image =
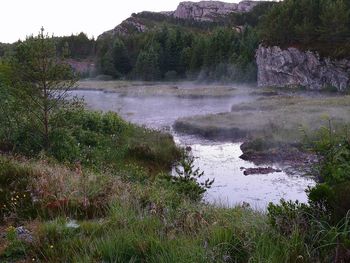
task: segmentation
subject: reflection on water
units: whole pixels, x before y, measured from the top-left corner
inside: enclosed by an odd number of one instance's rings
[[[205,172],[207,178],[215,178],[214,186],[206,193],[206,201],[213,203],[217,203],[230,206],[244,202],[250,203],[252,207],[264,209],[269,202],[277,202],[282,198],[289,200],[298,200],[304,203],[307,199],[304,189],[314,184],[313,180],[297,175],[288,175],[284,172],[265,175],[254,175],[244,176],[241,167],[248,168],[255,168],[254,164],[240,159],[241,152],[239,143],[221,143],[210,141],[193,136],[189,136],[176,133],[170,128],[177,118],[190,116],[224,112],[229,111],[232,105],[249,99],[244,97],[208,98],[182,98],[174,96],[149,96],[145,97],[123,96],[117,93],[107,93],[100,91],[81,91],[72,91],[72,95],[84,97],[88,106],[97,110],[118,112],[122,117],[134,123],[157,129],[165,129],[173,134],[176,142],[181,145],[191,146],[193,154],[196,158],[195,165]]]
[[[204,145],[196,144],[192,146],[194,156],[200,156],[196,160],[195,164],[203,170],[207,178],[215,178],[215,185],[208,193],[206,198],[209,202],[232,206],[233,205],[244,202],[250,203],[255,208],[265,208],[269,202],[277,202],[282,198],[295,200],[296,199],[305,203],[307,199],[304,191],[307,184],[313,185],[313,180],[298,176],[291,176],[284,173],[276,173],[264,175],[251,175],[245,176],[240,167],[249,168],[257,167],[249,162],[243,160],[238,157],[242,154],[239,143],[225,143],[225,144],[209,145]]]

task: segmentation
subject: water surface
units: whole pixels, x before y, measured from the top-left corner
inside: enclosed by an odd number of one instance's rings
[[[205,174],[206,178],[214,178],[215,182],[212,188],[207,192],[205,199],[211,203],[231,206],[245,202],[258,209],[264,209],[269,202],[277,202],[282,198],[289,200],[298,200],[304,203],[307,199],[305,189],[315,183],[312,179],[299,175],[289,175],[284,172],[265,175],[254,175],[244,176],[241,167],[250,168],[257,167],[252,163],[240,159],[241,152],[239,143],[209,141],[199,137],[180,134],[176,133],[172,128],[173,123],[179,118],[205,114],[226,112],[230,111],[232,105],[253,99],[249,96],[242,95],[233,97],[228,96],[219,98],[213,97],[196,98],[173,96],[136,96],[113,92],[77,90],[71,94],[83,97],[89,108],[105,111],[115,111],[128,121],[151,128],[165,130],[173,134],[175,140],[178,144],[191,147],[193,154],[196,158],[195,163]],[[283,168],[275,164],[275,168]]]

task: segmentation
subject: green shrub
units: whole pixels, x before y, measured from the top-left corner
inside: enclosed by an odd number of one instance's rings
[[[348,181],[343,183],[339,184],[333,186],[334,199],[332,200],[331,198],[331,201],[333,201],[332,205],[333,211],[333,219],[336,223],[343,219],[347,216],[350,210],[350,181]]]
[[[324,214],[324,215],[328,214],[331,209],[331,207],[334,202],[335,198],[335,194],[333,190],[329,185],[325,184],[318,184],[314,187],[309,189],[308,192],[308,197],[309,203],[315,211],[319,211],[319,212]]]
[[[309,203],[313,210],[319,212],[319,219],[322,215],[326,219],[330,220],[332,223],[336,223],[343,219],[347,214],[350,210],[350,182],[345,182],[331,186],[327,184],[319,184],[314,187],[310,189],[308,193]]]
[[[16,220],[25,219],[31,218],[36,216],[36,207],[31,195],[31,191],[30,187],[29,182],[30,177],[34,174],[32,170],[28,167],[19,166],[16,162],[13,162],[1,157],[0,158],[0,221],[4,220],[6,217],[11,216],[11,217],[15,216]]]
[[[180,160],[177,167],[175,167],[176,175],[170,178],[178,191],[186,196],[188,196],[191,200],[198,201],[202,199],[204,193],[210,188],[214,182],[214,178],[213,180],[208,179],[203,182],[198,181],[204,176],[204,172],[201,172],[199,168],[195,169],[194,166],[194,157],[185,152],[184,151],[182,157]]]
[[[212,248],[210,252],[210,258],[215,262],[240,262],[244,263],[249,261],[249,250],[245,243],[246,238],[244,233],[238,230],[236,231],[230,228],[223,228],[214,228],[212,231],[209,242],[209,246]]]
[[[282,233],[287,235],[291,235],[295,230],[299,230],[303,232],[307,230],[309,222],[310,217],[309,212],[307,205],[298,202],[286,201],[282,199],[279,204],[270,203],[267,208],[268,212],[268,217],[270,222],[276,229]]]
[[[148,168],[153,171],[158,170],[169,170],[174,162],[180,156],[179,151],[174,142],[172,136],[157,131],[149,130],[131,124],[124,121],[115,113],[110,112],[106,113],[96,112],[85,110],[79,104],[76,106],[68,107],[53,114],[50,120],[49,144],[46,152],[43,152],[61,162],[75,163],[79,162],[86,166],[93,168],[124,166],[130,161],[137,162],[141,165]],[[32,121],[24,120],[23,124],[13,127],[10,137],[5,137],[0,131],[0,140],[3,148],[14,149],[15,152],[31,157],[35,157],[42,151],[43,139],[40,131]]]
[[[171,135],[162,133],[158,131],[145,129],[137,126],[131,125],[128,133],[128,137],[124,139],[127,146],[127,157],[134,161],[138,162],[152,170],[164,170],[169,171],[174,163],[180,158],[181,153],[179,149],[175,144]]]
[[[312,187],[307,190],[308,198],[308,204],[300,204],[296,202],[287,202],[282,199],[279,205],[270,204],[268,208],[268,215],[270,222],[277,230],[283,234],[300,233],[308,246],[309,255],[313,258],[322,258],[324,262],[348,262],[350,259],[349,255],[350,247],[349,231],[350,195],[349,161],[350,152],[349,141],[347,130],[336,132],[332,125],[331,121],[329,121],[329,126],[321,129],[318,132],[313,138],[317,138],[312,144],[313,150],[319,154],[319,161],[315,166],[319,181],[316,186]]]
[[[27,245],[22,241],[18,239],[17,235],[16,228],[12,227],[10,227],[6,229],[6,239],[8,244],[6,247],[5,251],[1,254],[0,255],[0,260],[4,260],[4,262],[13,262],[13,260],[20,260],[24,258],[25,258],[26,254]]]
[[[42,137],[40,133],[35,126],[35,124],[30,123],[24,120],[22,124],[16,127],[12,134],[11,138],[8,138],[8,142],[13,146],[14,151],[30,157],[36,156],[42,149],[43,141]]]
[[[76,161],[79,157],[80,151],[78,143],[76,139],[73,135],[72,137],[71,131],[68,130],[63,128],[59,128],[55,130],[50,134],[50,146],[49,150],[51,155],[61,162],[67,161],[72,162]]]
[[[348,135],[348,128],[335,130],[330,120],[328,127],[324,127],[319,130],[316,136],[317,140],[314,141],[312,146],[314,150],[320,157],[316,172],[318,172],[319,178],[322,183],[317,184],[314,188],[310,189],[308,193],[310,204],[314,207],[328,215],[328,216],[333,222],[337,222],[341,219],[345,217],[350,207],[350,205],[347,201],[350,188],[350,141]]]

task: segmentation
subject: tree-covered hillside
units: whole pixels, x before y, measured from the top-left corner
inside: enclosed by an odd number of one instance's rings
[[[71,58],[76,59],[80,59],[93,58],[95,54],[95,40],[93,39],[89,39],[87,35],[85,33],[81,32],[80,34],[62,37],[57,37],[56,40],[56,46],[58,50],[59,53],[63,54],[65,51],[65,55]]]
[[[56,47],[59,53],[69,59],[95,62],[96,68],[95,75],[105,75],[117,79],[166,80],[186,79],[195,80],[250,82],[256,80],[256,74],[255,51],[260,43],[270,46],[276,45],[284,48],[292,46],[305,50],[317,51],[323,57],[339,58],[350,58],[350,2],[346,0],[285,0],[280,2],[263,2],[246,13],[233,13],[229,15],[219,17],[214,22],[175,18],[164,13],[144,12],[134,14],[114,29],[104,33],[96,40],[88,38],[84,33],[63,37],[56,37]],[[10,45],[0,44],[0,59],[12,50]]]
[[[247,28],[243,33],[239,33],[227,27],[219,27],[209,32],[196,32],[184,29],[178,26],[163,25],[160,29],[141,34],[112,38],[105,38],[97,42],[97,63],[99,70],[102,74],[111,75],[117,78],[122,77],[127,77],[146,80],[171,79],[190,77],[197,77],[200,72],[202,78],[209,79],[220,79],[230,76],[231,80],[254,80],[255,76],[254,55],[255,49],[258,44],[257,34],[253,28]]]
[[[105,33],[97,40],[96,49],[97,66],[100,74],[110,75],[116,78],[127,78],[149,80],[171,80],[181,78],[220,81],[256,81],[255,51],[259,43],[259,35],[256,27],[275,3],[263,2],[248,13],[235,13],[222,17],[214,22],[179,19],[159,13],[145,12],[131,15],[133,19],[128,25],[128,20],[122,23],[120,28]],[[132,31],[135,22],[144,25],[144,32],[140,33],[135,27]],[[118,32],[133,32],[127,34]]]
[[[11,51],[12,47],[12,45],[10,44],[0,43],[0,58],[4,57]]]
[[[273,7],[259,26],[261,35],[260,38],[266,45],[294,46],[305,49],[310,49],[318,52],[322,55],[338,58],[350,57],[350,1],[346,0],[284,0]]]
[[[279,2],[263,2],[247,13],[233,13],[214,22],[203,22],[192,20],[175,19],[162,14],[146,12],[138,14],[133,14],[133,18],[139,19],[149,29],[142,33],[138,32],[130,34],[117,34],[102,38],[97,41],[97,64],[100,73],[110,75],[116,78],[126,78],[152,80],[184,78],[229,81],[254,81],[256,77],[255,51],[260,42],[266,45],[277,45],[283,48],[291,46],[318,52],[322,57],[329,57],[338,59],[350,57],[350,2],[343,0],[287,0]]]
[[[81,33],[75,35],[60,37],[53,37],[53,40],[58,53],[63,56],[67,58],[78,59],[86,59],[88,58],[93,59],[95,55],[95,47],[96,41],[93,39],[89,39],[85,33],[81,32]],[[10,53],[14,51],[23,41],[18,41],[11,44],[0,43],[0,58],[2,58],[10,55]]]

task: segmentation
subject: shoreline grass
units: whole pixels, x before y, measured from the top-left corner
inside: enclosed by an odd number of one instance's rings
[[[37,189],[49,189],[67,197],[74,196],[78,198],[77,193],[82,193],[82,189],[87,189],[99,196],[102,192],[107,198],[102,198],[103,202],[109,203],[104,216],[98,215],[92,219],[88,217],[76,221],[77,217],[62,210],[58,214],[47,217],[41,216],[34,221],[22,220],[16,223],[12,222],[11,227],[23,225],[31,232],[31,243],[19,239],[15,250],[15,240],[5,239],[6,247],[5,251],[0,257],[5,263],[16,258],[44,262],[189,262],[258,262],[261,258],[273,262],[289,262],[304,253],[302,246],[298,247],[293,241],[277,233],[269,224],[266,215],[243,207],[229,208],[220,208],[192,201],[179,194],[176,190],[157,181],[145,183],[124,181],[114,174],[86,174],[83,182],[80,174],[61,165],[53,165],[43,161],[16,161],[7,159],[6,162],[39,174],[31,178]],[[100,202],[96,209],[102,209],[103,205]],[[7,226],[7,233],[13,230]],[[51,209],[48,205],[42,209]],[[18,248],[23,248],[22,253]]]

